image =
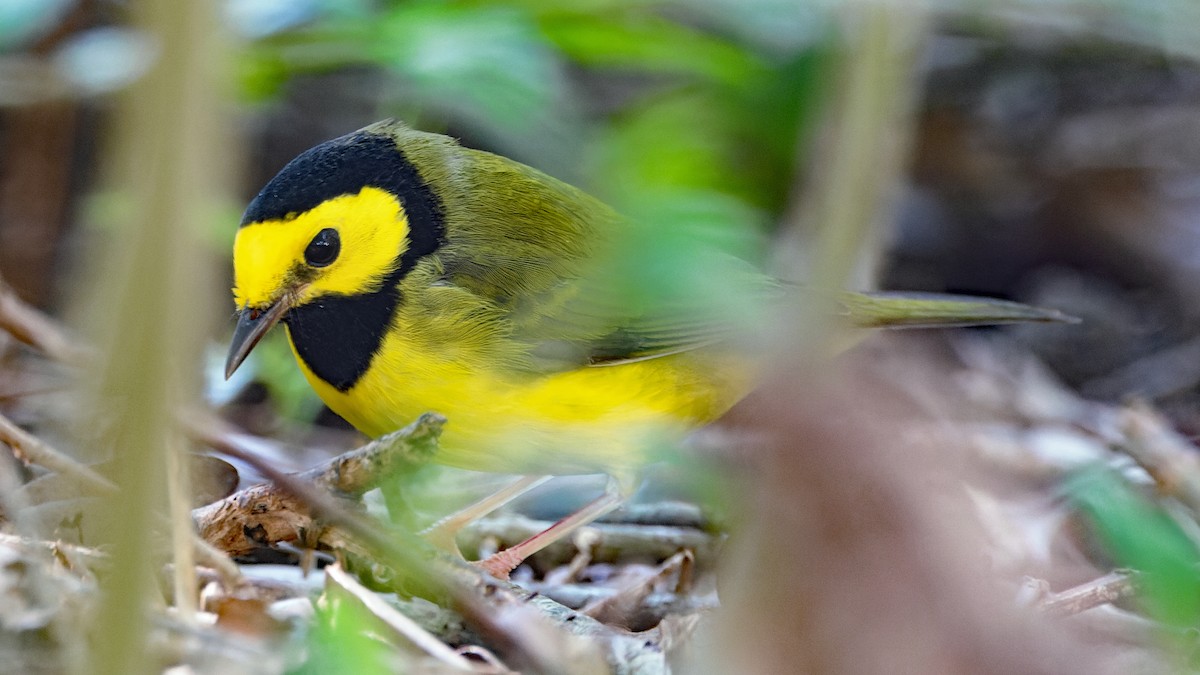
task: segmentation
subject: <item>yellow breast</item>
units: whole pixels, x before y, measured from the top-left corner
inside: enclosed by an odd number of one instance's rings
[[[440,463],[474,470],[513,473],[571,473],[614,472],[642,464],[648,449],[663,441],[677,440],[689,430],[715,419],[746,391],[751,374],[745,364],[724,354],[693,352],[612,366],[583,368],[545,375],[514,374],[447,343],[435,350],[427,343],[417,344],[407,331],[395,330],[388,335],[366,374],[348,391],[340,392],[315,376],[298,358],[298,363],[313,388],[330,408],[366,434],[376,437],[402,427],[422,413],[435,410],[448,418],[437,457]]]

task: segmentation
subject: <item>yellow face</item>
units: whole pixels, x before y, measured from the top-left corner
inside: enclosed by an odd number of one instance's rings
[[[394,271],[408,244],[409,223],[399,200],[385,190],[364,186],[358,193],[334,197],[295,217],[246,224],[237,232],[234,247],[235,301],[239,309],[265,308],[288,296],[287,304],[294,307],[325,295],[353,295],[377,291],[385,278]]]

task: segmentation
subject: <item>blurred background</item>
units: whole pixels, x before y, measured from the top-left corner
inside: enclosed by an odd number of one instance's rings
[[[854,29],[842,4],[777,0],[580,0],[569,2],[365,2],[231,0],[219,3],[229,47],[214,66],[222,71],[229,134],[214,140],[236,178],[207,214],[200,255],[215,268],[213,294],[227,293],[230,243],[243,206],[284,163],[308,147],[387,116],[532,164],[631,210],[652,200],[659,228],[698,231],[747,257],[764,257],[778,231],[796,223],[811,177],[823,171],[818,141],[835,122],[839,49]],[[1189,431],[1200,430],[1194,396],[1200,373],[1200,342],[1194,329],[1200,274],[1197,92],[1195,9],[1189,2],[997,2],[930,4],[910,72],[897,71],[915,102],[911,123],[896,128],[911,150],[880,230],[879,255],[856,285],[983,294],[1047,304],[1089,319],[1084,326],[1030,342],[1058,375],[1090,395],[1113,401],[1134,391],[1161,401]],[[104,236],[101,170],[116,95],[146,70],[160,48],[153,37],[128,27],[125,4],[100,0],[9,0],[0,11],[0,272],[23,300],[58,311],[71,294],[72,270],[94,250],[88,238]],[[276,343],[274,354],[245,370],[269,384],[289,417],[312,417],[318,408]],[[247,382],[224,388],[211,376],[215,401],[224,402]],[[215,341],[228,329],[224,313],[208,327]]]
[[[1030,388],[1003,378],[1033,368],[1040,394],[1054,387],[1080,406],[1140,398],[1152,403],[1184,438],[1200,433],[1200,4],[1186,0],[969,0],[904,4],[789,0],[478,0],[448,1],[225,0],[217,3],[223,46],[211,56],[221,84],[208,102],[223,121],[202,167],[226,182],[200,208],[191,256],[208,271],[191,287],[197,297],[223,303],[199,325],[208,351],[195,365],[206,400],[246,430],[287,440],[293,452],[279,460],[299,469],[318,454],[354,446],[361,440],[310,393],[278,331],[228,383],[221,372],[232,319],[230,250],[242,208],[274,173],[302,150],[389,116],[519,160],[584,188],[654,227],[635,266],[647,279],[701,279],[692,257],[670,253],[684,239],[715,244],[791,280],[819,274],[830,228],[840,231],[846,208],[862,208],[837,280],[855,287],[982,294],[1060,309],[1083,320],[1075,326],[1015,328],[972,335],[999,350],[984,357],[946,334],[902,338],[891,359],[953,364],[958,375],[921,383],[951,399],[966,375]],[[6,0],[0,3],[0,277],[26,302],[62,318],[77,314],[90,258],[121,244],[116,193],[104,181],[122,98],[166,50],[159,37],[130,23],[129,3],[112,0]],[[36,398],[56,381],[0,336],[0,410],[34,426],[54,416]],[[1022,464],[1020,498],[1059,499],[1041,468],[1077,469],[1078,438],[1031,449],[1035,469]],[[1016,564],[1006,570],[1071,585],[1114,562],[1085,541],[1093,567]],[[864,140],[878,165],[850,170],[849,190],[828,189],[847,160],[847,134]],[[1024,430],[1050,415],[1044,396],[1036,414],[1014,403],[1005,420]],[[1057,420],[1063,434],[1082,426],[1082,414]],[[1105,448],[1091,437],[1086,456],[1095,460]],[[1074,521],[1053,532],[1079,535]],[[1194,577],[1181,587],[1200,592]]]

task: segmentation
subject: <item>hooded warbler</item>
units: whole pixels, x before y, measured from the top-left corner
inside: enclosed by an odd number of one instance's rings
[[[282,321],[302,373],[327,406],[372,437],[401,428],[426,410],[448,417],[436,460],[447,465],[499,473],[626,473],[643,462],[640,449],[649,437],[680,435],[719,416],[747,391],[752,375],[748,360],[722,340],[729,327],[675,306],[629,307],[607,287],[605,269],[629,225],[607,206],[581,191],[518,162],[462,146],[449,137],[416,131],[398,122],[384,121],[309,149],[285,166],[249,204],[234,242],[235,300],[239,316],[225,370],[230,376],[269,329]],[[864,325],[965,324],[1054,319],[1060,315],[1012,303],[964,298],[844,294],[839,303],[856,322]]]

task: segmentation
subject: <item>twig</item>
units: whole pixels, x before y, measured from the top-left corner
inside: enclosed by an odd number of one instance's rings
[[[88,487],[101,493],[111,495],[117,493],[117,486],[92,469],[45,443],[28,432],[22,429],[0,413],[0,442],[8,443],[25,460],[60,473],[66,474],[78,479]]]
[[[596,543],[598,535],[595,530],[586,527],[579,530],[572,539],[577,552],[566,565],[550,571],[545,577],[545,581],[549,584],[561,584],[568,583],[577,579],[579,575],[592,561],[592,550]]]
[[[667,526],[700,530],[707,528],[710,524],[699,506],[687,502],[667,500],[645,503],[627,504],[620,509],[604,516],[595,522],[602,524],[613,524]]]
[[[701,596],[684,595],[668,592],[658,592],[647,595],[627,618],[629,626],[651,626],[656,625],[669,616],[710,612],[719,608],[719,604],[714,593]],[[522,586],[572,609],[579,609],[591,603],[609,598],[621,591],[617,589],[590,583],[586,584],[548,584],[532,582],[523,582]]]
[[[235,431],[227,422],[203,413],[200,418],[183,417],[184,430],[193,440],[205,444],[223,454],[245,461],[273,480],[279,477],[293,477],[345,495],[358,496],[379,486],[401,471],[428,463],[436,448],[445,418],[433,413],[426,413],[409,426],[374,440],[354,450],[341,454],[314,468],[294,474],[282,472],[265,462],[251,449],[246,441],[252,437]]]
[[[1176,497],[1195,513],[1200,513],[1200,458],[1194,445],[1175,431],[1165,419],[1144,402],[1134,401],[1120,412],[1119,423],[1124,441],[1117,444],[1116,449],[1130,456],[1152,476],[1162,492]]]
[[[47,550],[54,556],[62,561],[69,567],[81,562],[89,567],[109,564],[109,556],[101,550],[80,545],[59,541],[34,540],[11,534],[0,532],[0,545],[31,549],[39,548]]]
[[[22,301],[4,281],[0,278],[0,330],[6,331],[19,341],[39,351],[54,360],[71,365],[81,365],[90,358],[92,352],[74,342],[57,322],[35,308]]]
[[[469,655],[487,665],[492,667],[493,671],[499,673],[511,673],[496,655],[489,650],[477,645],[465,645],[455,649],[456,653],[465,656]]]
[[[239,567],[224,553],[194,532],[191,532],[192,543],[197,560],[201,563],[209,566],[219,574],[223,583],[228,586],[236,585],[243,577]]]
[[[202,538],[229,555],[245,555],[265,546],[301,540],[303,534],[321,531],[318,520],[345,520],[345,509],[338,506],[329,492],[357,497],[405,468],[424,464],[433,452],[444,418],[425,414],[412,425],[298,474],[284,473],[246,448],[243,436],[209,424],[185,423],[190,435],[222,453],[249,463],[274,482],[250,487],[215,503],[193,510],[192,514]],[[355,519],[349,527],[371,529],[362,540],[371,544],[381,538],[378,529],[368,528]],[[400,560],[411,559],[405,553]]]
[[[321,520],[344,529],[395,563],[420,563],[420,541],[415,536],[346,510],[329,492],[335,491],[350,495],[362,494],[386,476],[381,473],[371,474],[366,467],[386,467],[391,471],[421,463],[434,451],[444,418],[434,414],[425,414],[410,426],[382,437],[356,450],[346,453],[310,470],[295,474],[282,471],[246,447],[240,435],[189,423],[186,428],[192,436],[222,453],[248,463],[272,482],[243,490],[213,504],[192,511],[203,537],[222,550],[230,551],[213,539],[211,528],[222,525],[214,519],[214,512],[226,511],[234,522],[224,524],[219,531],[245,527],[243,533],[228,539],[236,550],[248,552],[258,546],[247,546],[247,541],[271,543],[297,540],[297,531],[278,539],[272,538],[258,520],[277,508],[293,511],[309,523]]]
[[[640,633],[648,640],[657,644],[663,653],[669,654],[677,648],[689,644],[701,621],[706,615],[708,609],[706,608],[686,614],[674,614],[664,617],[662,621],[653,628]]]
[[[512,666],[522,672],[529,671],[550,674],[578,674],[589,675],[610,672],[600,648],[605,649],[610,660],[619,657],[618,646],[621,636],[612,629],[574,610],[570,610],[542,596],[533,596],[489,578],[482,597],[460,602],[458,608],[469,625],[490,644],[495,646]]]
[[[1136,578],[1132,573],[1124,571],[1115,571],[1097,579],[1042,599],[1037,606],[1044,614],[1054,617],[1071,616],[1101,605],[1113,603],[1119,600],[1133,596],[1136,589]]]
[[[714,562],[719,551],[722,537],[689,527],[684,527],[597,522],[588,525],[598,536],[591,551],[592,560],[606,562],[633,557],[644,557],[653,561],[663,560],[682,550],[691,550],[702,567]],[[544,530],[554,523],[529,518],[518,514],[506,513],[481,519],[464,529],[460,537],[465,550],[475,550],[486,539],[493,536],[506,547]],[[537,553],[537,560],[548,565],[561,565],[569,563],[576,551],[570,541],[560,541]]]
[[[614,624],[626,627],[632,626],[632,617],[654,590],[656,585],[677,574],[682,578],[694,559],[691,553],[685,550],[677,553],[665,561],[648,576],[626,586],[613,595],[595,600],[581,610],[585,614],[610,625]]]

